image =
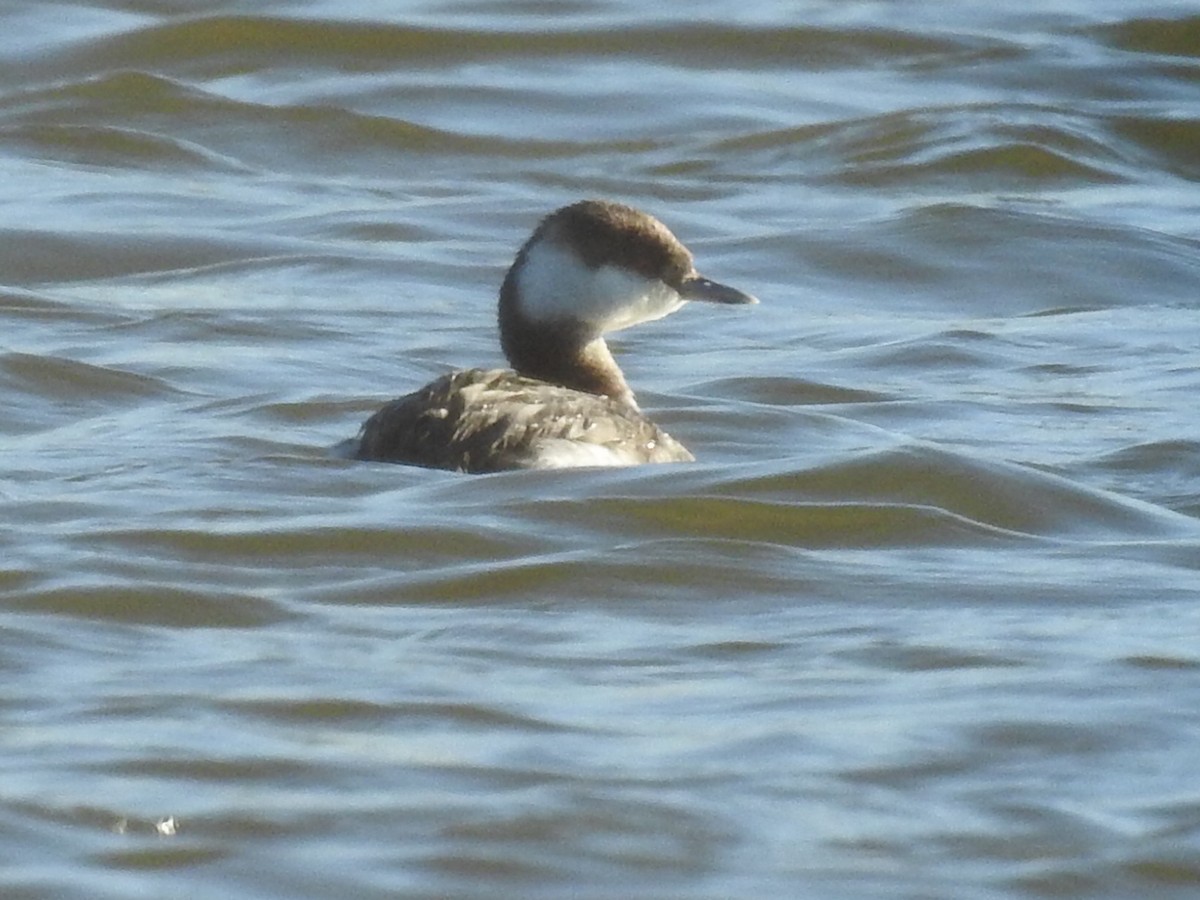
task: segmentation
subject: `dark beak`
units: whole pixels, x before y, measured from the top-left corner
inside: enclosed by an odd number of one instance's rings
[[[719,283],[698,275],[694,275],[684,279],[679,289],[679,293],[683,300],[712,302],[726,304],[755,304],[759,301],[753,296],[726,285]]]

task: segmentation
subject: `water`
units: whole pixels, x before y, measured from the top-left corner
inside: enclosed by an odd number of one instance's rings
[[[655,9],[639,3],[191,3],[10,4],[0,14],[0,528],[0,893],[6,898],[546,897],[631,898],[1193,898],[1200,889],[1200,650],[1200,428],[1196,423],[1200,321],[1200,21],[1191,3],[726,3]],[[455,366],[498,364],[494,293],[513,252],[545,211],[587,195],[627,201],[659,215],[695,250],[703,272],[761,296],[757,308],[696,308],[620,336],[616,350],[643,405],[697,454],[697,465],[475,477],[339,460],[328,451],[382,403]]]

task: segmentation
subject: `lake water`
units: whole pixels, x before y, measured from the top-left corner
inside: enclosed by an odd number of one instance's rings
[[[0,12],[0,897],[26,898],[905,898],[1195,898],[1200,891],[1200,18],[1194,2],[700,2],[660,7],[626,0],[410,2],[97,0],[26,2]],[[703,272],[761,297],[756,308],[697,308],[618,336],[613,345],[643,406],[698,455],[696,465],[475,476],[340,460],[329,451],[378,406],[453,367],[500,364],[493,305],[503,269],[542,214],[588,195],[629,202],[661,217],[695,252]]]

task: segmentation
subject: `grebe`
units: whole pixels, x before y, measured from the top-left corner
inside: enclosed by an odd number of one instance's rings
[[[559,209],[546,217],[519,251],[502,284],[499,297],[499,326],[502,349],[515,370],[473,369],[452,372],[380,408],[362,427],[354,453],[357,458],[479,473],[513,469],[627,465],[694,460],[691,453],[643,414],[603,338],[605,333],[666,316],[690,300],[735,304],[757,303],[752,296],[698,275],[690,252],[660,221],[631,207],[609,201],[585,200]]]

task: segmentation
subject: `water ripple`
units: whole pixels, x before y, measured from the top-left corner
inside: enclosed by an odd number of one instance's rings
[[[261,4],[0,3],[0,600],[0,828],[2,896],[116,898],[180,893],[240,898],[726,897],[1193,897],[1198,883],[1195,715],[1200,699],[1200,432],[1195,425],[1198,250],[1197,11],[1183,0],[1053,0],[1030,9],[992,4],[788,4],[709,0],[677,8],[612,0]],[[519,242],[549,208],[591,194],[625,200],[659,214],[693,249],[704,271],[762,297],[752,316],[696,307],[612,341],[643,406],[696,452],[697,465],[478,476],[351,462],[328,452],[380,404],[453,367],[498,364],[495,292]]]

